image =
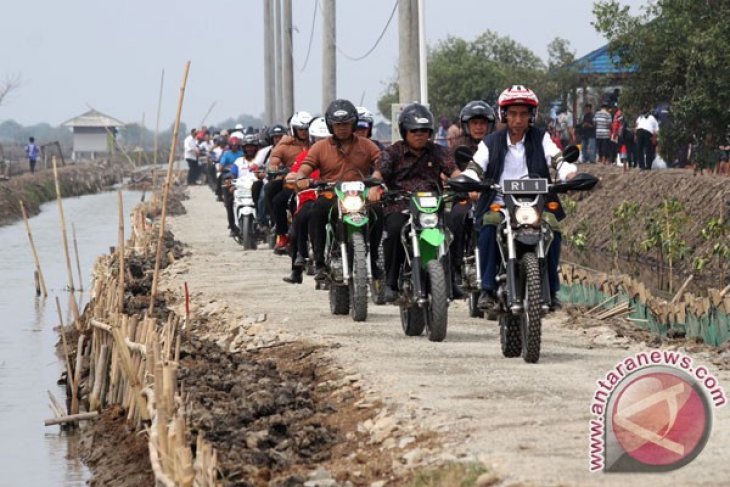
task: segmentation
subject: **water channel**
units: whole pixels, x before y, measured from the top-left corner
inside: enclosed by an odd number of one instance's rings
[[[30,220],[49,295],[46,299],[36,297],[33,275],[34,263],[23,221],[0,228],[0,464],[2,468],[1,485],[50,486],[84,486],[90,474],[74,453],[78,438],[60,431],[60,426],[44,427],[43,420],[54,416],[48,406],[48,389],[65,405],[65,388],[56,384],[64,367],[55,351],[55,345],[59,337],[56,327],[58,323],[54,297],[59,296],[65,321],[69,324],[69,294],[66,290],[67,274],[61,239],[59,214],[56,202],[43,204],[41,213]],[[96,257],[109,251],[109,247],[116,245],[118,232],[117,192],[107,192],[64,200],[64,211],[68,227],[69,245],[73,254],[71,223],[75,224],[82,272],[84,293],[77,295],[82,310],[88,299],[91,271]],[[123,191],[126,216],[140,200],[141,192]],[[74,281],[79,288],[76,264],[72,254]]]

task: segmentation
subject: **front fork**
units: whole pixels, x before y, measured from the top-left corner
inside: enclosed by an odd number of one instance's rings
[[[516,247],[512,228],[508,219],[506,223],[504,230],[508,247],[506,267],[507,279],[507,298],[509,308],[513,313],[517,313],[522,309],[521,298],[518,287],[519,265],[517,258]]]
[[[426,300],[425,291],[423,287],[421,276],[421,258],[419,237],[412,224],[411,225],[411,233],[410,231],[412,250],[411,269],[414,294],[420,304]]]

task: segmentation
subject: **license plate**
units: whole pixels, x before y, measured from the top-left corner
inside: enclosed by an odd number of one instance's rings
[[[419,200],[419,206],[422,208],[433,208],[437,207],[438,202],[437,201],[437,197],[433,196],[428,196],[426,197],[420,197]]]
[[[548,179],[521,179],[519,180],[505,180],[503,184],[503,193],[506,194],[518,195],[523,194],[543,194],[548,193]]]
[[[341,192],[348,192],[352,191],[357,192],[361,192],[365,190],[365,186],[363,182],[359,181],[353,182],[345,182],[341,183]]]

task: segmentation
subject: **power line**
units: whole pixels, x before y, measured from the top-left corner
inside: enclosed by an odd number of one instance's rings
[[[359,61],[364,59],[370,55],[377,47],[384,36],[395,15],[399,2],[399,0],[396,0],[394,4],[393,9],[383,29],[374,44],[367,52],[360,56],[355,57],[349,55],[340,48],[340,47],[335,40],[336,47],[338,52],[344,57],[349,60],[354,61]],[[319,4],[319,0],[317,0],[317,4]]]
[[[314,5],[314,9],[313,13],[311,26],[310,30],[310,34],[307,52],[302,68],[297,68],[299,72],[303,72],[306,69],[310,55],[313,41],[314,32],[315,24],[319,1],[317,0]],[[288,47],[291,48],[291,46]]]

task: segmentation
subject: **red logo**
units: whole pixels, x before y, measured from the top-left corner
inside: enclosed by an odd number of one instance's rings
[[[689,377],[671,372],[658,371],[642,375],[626,384],[616,398],[610,411],[614,434],[623,451],[636,461],[648,467],[678,468],[690,461],[700,453],[708,436],[711,423],[710,411],[701,391],[697,391],[696,384]]]

